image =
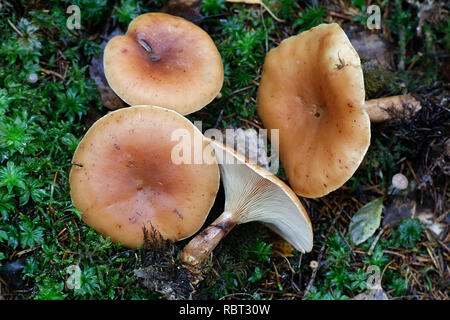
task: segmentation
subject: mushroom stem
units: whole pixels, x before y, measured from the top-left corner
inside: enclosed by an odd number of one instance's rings
[[[237,224],[237,220],[232,212],[225,211],[209,226],[190,241],[183,250],[181,254],[181,260],[184,267],[194,273],[202,267],[211,253],[217,245],[233,228]]]
[[[421,103],[411,95],[407,94],[408,95],[402,95],[386,97],[377,99],[367,100],[365,103],[366,109],[369,115],[371,122],[380,122],[388,120],[395,118],[408,118],[421,109]]]

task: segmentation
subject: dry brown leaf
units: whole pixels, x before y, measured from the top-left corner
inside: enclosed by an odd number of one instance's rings
[[[164,11],[172,15],[178,16],[186,19],[193,23],[198,24],[205,18],[201,15],[200,11],[202,0],[169,0],[166,7]]]
[[[105,76],[104,72],[103,63],[103,55],[101,54],[94,57],[93,58],[89,67],[89,72],[90,76],[95,82],[99,92],[102,105],[108,109],[113,110],[125,107],[126,105],[115,93],[111,88],[108,83]],[[116,28],[110,33],[106,35],[104,41],[99,45],[103,48],[105,47],[107,42],[112,38],[117,35],[121,35],[122,31],[118,28]],[[90,112],[92,115],[92,120],[95,122],[98,118],[98,113],[94,112]],[[88,119],[89,126],[93,124]]]
[[[272,251],[275,256],[293,257],[294,255],[293,250],[294,252],[294,247],[288,242],[275,233],[271,233],[271,235],[269,239],[269,241],[272,245]]]

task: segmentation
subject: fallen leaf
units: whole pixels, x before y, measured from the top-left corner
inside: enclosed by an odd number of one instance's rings
[[[95,82],[99,92],[102,105],[108,109],[114,110],[127,106],[115,93],[108,84],[106,79],[104,75],[103,64],[103,58],[99,56],[92,59],[89,69],[90,76]]]
[[[288,242],[279,235],[276,233],[272,231],[270,231],[270,235],[268,240],[271,245],[272,243],[272,255],[275,256],[293,257],[295,248]]]
[[[374,33],[358,25],[351,23],[343,25],[343,28],[347,35],[350,41],[360,57],[364,60],[364,67],[367,69],[376,68],[380,68],[384,70],[388,70],[392,69],[394,59],[393,56],[393,50],[392,45],[381,33]]]
[[[289,243],[283,239],[278,239],[274,241],[272,241],[273,246],[272,247],[272,251],[276,254],[282,256],[288,257],[292,257],[294,256],[293,251],[294,251],[294,247]]]
[[[415,200],[407,201],[401,198],[395,198],[391,205],[386,208],[383,218],[383,226],[390,225],[388,226],[394,227],[402,220],[414,217],[416,210],[416,204]]]
[[[444,219],[443,221],[439,221],[439,219],[436,215],[432,209],[428,208],[419,207],[415,213],[415,218],[419,219],[420,223],[433,233],[436,238],[441,239],[445,237],[447,232],[446,232],[449,227],[449,221]]]
[[[383,226],[389,225],[387,226],[394,227],[401,221],[410,218],[415,218],[419,219],[420,223],[433,233],[437,238],[441,238],[445,237],[445,232],[448,227],[448,221],[439,221],[439,217],[432,209],[420,206],[418,206],[414,200],[410,200],[399,197],[400,198],[395,198],[391,205],[386,208],[383,218]]]
[[[111,110],[115,110],[126,106],[126,104],[119,98],[108,84],[104,73],[103,62],[103,53],[94,57],[91,61],[89,68],[89,72],[90,76],[95,82],[99,92],[102,105]],[[109,34],[105,35],[104,41],[99,45],[103,48],[105,47],[108,41],[112,38],[117,35],[121,35],[122,31],[117,28]]]
[[[381,214],[383,207],[383,203],[384,197],[381,197],[368,203],[359,209],[353,216],[349,228],[350,235],[352,243],[358,245],[362,243],[372,236],[379,227],[381,220]]]
[[[202,21],[204,17],[200,12],[202,0],[169,0],[166,7],[164,11],[172,15],[179,16],[196,24],[198,24]]]

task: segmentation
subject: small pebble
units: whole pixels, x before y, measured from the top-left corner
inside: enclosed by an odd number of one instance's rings
[[[38,75],[35,73],[30,73],[27,77],[27,81],[31,83],[36,83],[38,80]]]
[[[392,184],[394,188],[401,190],[405,190],[408,186],[408,179],[403,174],[399,173],[397,174],[395,174],[392,179]]]

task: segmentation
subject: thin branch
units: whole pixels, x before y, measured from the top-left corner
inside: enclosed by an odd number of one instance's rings
[[[19,34],[18,35],[21,37],[24,37],[23,33],[18,29],[17,28],[8,18],[7,20],[8,24],[12,27],[15,32]]]

